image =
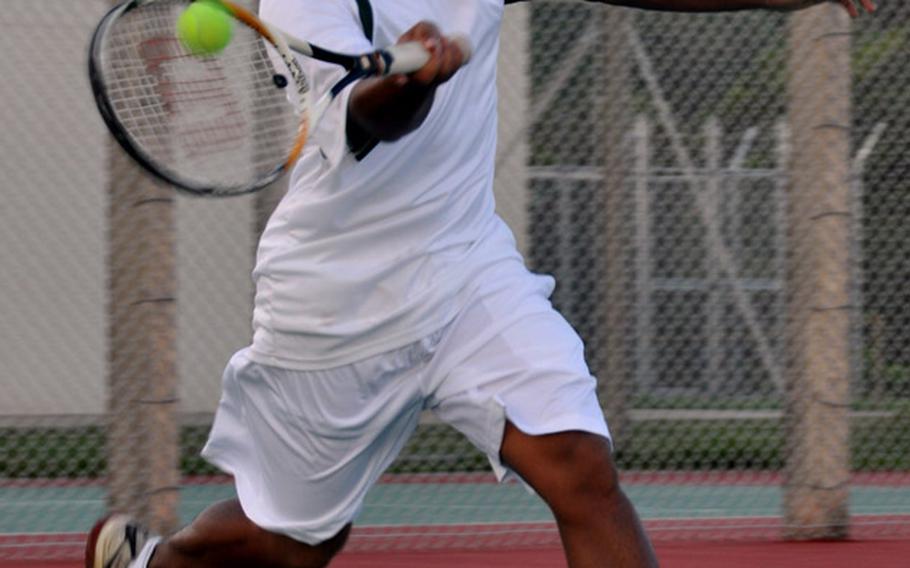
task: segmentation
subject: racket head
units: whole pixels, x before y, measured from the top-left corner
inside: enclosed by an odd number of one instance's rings
[[[176,36],[176,20],[192,0],[132,0],[115,7],[101,20],[92,38],[89,60],[89,78],[99,111],[116,140],[130,156],[153,174],[187,193],[206,196],[230,196],[253,192],[274,182],[297,158],[305,143],[310,123],[310,90],[305,74],[281,37],[276,37],[251,14],[233,4],[229,13],[240,9],[245,18],[235,17],[232,41],[219,54],[201,57],[191,55]]]

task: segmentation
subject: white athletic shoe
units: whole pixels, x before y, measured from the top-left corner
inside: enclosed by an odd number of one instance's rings
[[[129,516],[125,515],[114,515],[102,519],[97,522],[89,533],[85,554],[85,568],[129,568],[132,561],[136,559],[146,542],[155,536]]]

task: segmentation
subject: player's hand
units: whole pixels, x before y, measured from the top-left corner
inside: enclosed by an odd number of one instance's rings
[[[861,14],[858,5],[861,6],[864,11],[870,13],[875,11],[876,7],[872,0],[835,0],[839,3],[847,10],[851,17],[857,17]]]
[[[851,17],[859,17],[861,7],[863,11],[871,13],[875,11],[876,7],[873,0],[763,0],[763,6],[770,9],[788,11],[800,10],[814,6],[826,2],[833,2],[841,5],[848,12]]]
[[[400,80],[414,84],[429,87],[435,87],[449,80],[466,61],[466,57],[456,43],[443,35],[435,24],[425,21],[421,21],[400,37],[397,43],[414,42],[419,42],[430,52],[430,59],[421,69],[408,75]]]

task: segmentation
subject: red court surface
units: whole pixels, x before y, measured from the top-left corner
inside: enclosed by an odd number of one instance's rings
[[[663,568],[871,568],[910,568],[910,541],[892,541],[809,542],[805,543],[763,542],[714,543],[701,542],[658,543],[657,552]],[[504,551],[448,552],[366,553],[343,554],[332,564],[333,568],[558,568],[566,566],[561,553],[557,548]],[[79,568],[78,563],[48,563],[2,562],[0,568]]]
[[[877,568],[910,568],[910,541],[864,541],[835,543],[821,542],[799,543],[767,542],[727,544],[711,543],[658,543],[656,547],[661,566],[667,568],[855,568],[867,566]],[[489,552],[449,552],[393,554],[352,554],[340,557],[331,568],[415,568],[419,567],[452,568],[557,568],[566,566],[560,550],[555,549]]]

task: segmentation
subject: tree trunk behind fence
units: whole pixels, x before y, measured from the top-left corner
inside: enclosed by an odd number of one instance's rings
[[[112,511],[132,513],[156,532],[166,533],[176,528],[179,484],[179,436],[177,420],[176,316],[175,195],[172,189],[154,181],[110,140],[108,189],[109,209],[109,335],[110,339],[108,453],[109,506]]]
[[[844,538],[848,530],[849,453],[850,297],[850,204],[849,151],[850,105],[850,21],[841,6],[823,5],[792,15],[790,38],[789,118],[792,141],[790,172],[789,238],[790,260],[788,274],[790,342],[787,410],[788,458],[786,469],[785,521],[788,538]]]

